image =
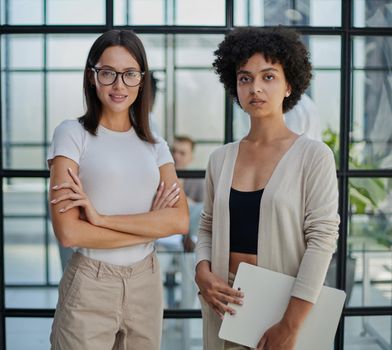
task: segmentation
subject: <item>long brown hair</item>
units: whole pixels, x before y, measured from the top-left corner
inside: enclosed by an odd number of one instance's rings
[[[150,77],[146,54],[142,42],[132,30],[111,30],[101,35],[93,44],[89,52],[84,72],[83,86],[86,106],[86,111],[84,115],[79,118],[79,121],[90,134],[96,135],[102,111],[102,105],[97,95],[95,87],[91,83],[91,68],[95,66],[105,49],[114,46],[121,46],[128,50],[138,63],[142,72],[145,72],[139,90],[137,98],[129,109],[129,117],[132,125],[139,138],[150,143],[155,143],[149,124],[149,111],[151,95],[150,86]]]

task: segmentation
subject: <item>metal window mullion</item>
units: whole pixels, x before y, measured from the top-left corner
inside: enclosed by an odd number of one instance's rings
[[[11,134],[11,106],[10,102],[11,80],[10,73],[6,72],[4,73],[5,87],[5,115],[4,117],[5,125],[3,126],[5,130],[4,136],[5,140],[2,140],[2,152],[5,145],[5,152],[6,156],[5,159],[6,167],[11,167],[11,154],[10,143],[9,138]],[[4,64],[6,69],[8,69],[10,62],[10,39],[8,35],[4,36],[5,48],[5,60]],[[2,162],[1,166],[3,169],[4,163]]]
[[[48,39],[47,34],[44,34],[43,39],[44,40],[43,47],[43,66],[44,70],[43,93],[44,112],[43,119],[43,129],[45,146],[48,142],[47,136],[48,132],[48,74],[47,66],[48,46]],[[45,196],[43,200],[45,200],[45,214],[44,233],[45,255],[45,277],[46,285],[49,285],[50,276],[49,275],[49,265],[50,261],[49,256],[49,229],[47,217],[49,217],[47,200],[46,202],[45,198],[48,198],[47,186],[46,185],[44,190]],[[44,156],[43,158],[44,162],[43,166],[46,167],[46,147],[41,145]],[[43,179],[44,183],[47,184],[47,180]]]
[[[177,24],[177,10],[176,12],[177,6],[177,0],[171,0],[171,9],[172,23],[170,24],[175,25]]]
[[[52,34],[70,34],[101,33],[110,28],[106,25],[4,25],[0,27],[0,34],[43,34],[47,33]],[[225,34],[233,27],[205,25],[142,25],[132,25],[133,30],[140,34]],[[328,36],[341,35],[345,31],[340,27],[295,26],[296,30],[304,35],[324,35]],[[392,28],[356,28],[350,29],[351,35],[365,36],[392,36]],[[112,25],[112,28],[119,29],[129,29],[129,25]],[[266,28],[271,26],[264,26]]]
[[[169,144],[173,144],[175,136],[177,133],[177,117],[176,113],[177,109],[177,86],[176,82],[177,82],[176,76],[179,69],[177,66],[176,52],[177,46],[178,35],[170,35],[171,39],[171,62],[169,62],[169,67],[172,67],[171,78],[172,102],[171,129],[170,127],[171,133],[167,136],[169,136]],[[173,9],[173,15],[174,20],[177,20],[176,16],[175,9]],[[176,0],[173,0],[174,5]]]
[[[105,20],[106,30],[114,29],[113,28],[114,24],[113,23],[113,1],[115,0],[106,0],[105,6],[106,8],[106,22]]]
[[[126,0],[126,22],[125,20],[126,25],[130,25],[130,11],[129,6],[130,8],[130,1],[132,0]]]
[[[341,176],[339,179],[339,208],[340,214],[343,219],[340,225],[340,231],[337,254],[337,259],[336,284],[338,288],[346,290],[346,267],[348,226],[348,185],[349,137],[349,133],[351,102],[351,42],[350,31],[351,25],[352,5],[351,1],[344,1],[342,4],[342,25],[343,31],[341,41],[341,65],[342,69],[341,82],[340,138],[339,157],[339,169]],[[339,324],[335,338],[335,349],[342,350],[344,346],[344,327],[345,319],[343,315]]]
[[[1,287],[0,296],[0,349],[5,349],[6,345],[5,308],[5,289],[4,268],[5,264],[4,249],[4,236],[3,203],[3,191],[1,191],[0,198],[0,211],[1,215],[0,232],[0,289]],[[0,156],[0,166],[1,172],[0,176],[1,186],[3,189],[3,141],[2,137],[3,131],[2,106],[2,75],[0,71],[0,143],[1,147]],[[0,34],[0,48],[4,38]],[[8,5],[8,1],[6,0],[4,5]],[[0,68],[2,63],[0,54]],[[6,16],[6,24],[7,22],[7,14]]]
[[[174,120],[175,109],[174,104],[174,96],[175,92],[174,81],[174,73],[175,75],[174,66],[174,59],[173,44],[174,38],[172,34],[165,34],[165,59],[166,81],[165,108],[165,134],[167,141],[171,144],[174,136],[173,133],[175,125]]]
[[[233,141],[233,132],[234,124],[233,126],[234,121],[233,114],[234,111],[233,106],[233,101],[228,92],[225,89],[225,97],[224,101],[225,105],[224,114],[224,142],[225,144]],[[234,0],[226,0],[226,22],[225,20],[227,32],[229,32],[234,26]]]
[[[42,24],[47,25],[48,21],[47,20],[47,0],[42,0],[43,2],[43,8],[42,6],[43,12],[43,21],[44,23]]]
[[[233,28],[234,26],[234,0],[226,0],[226,6],[225,10],[226,14],[225,24],[227,29],[229,30]]]
[[[246,20],[245,22],[247,26],[250,26],[251,21],[251,17],[250,12],[251,2],[250,0],[246,0]]]

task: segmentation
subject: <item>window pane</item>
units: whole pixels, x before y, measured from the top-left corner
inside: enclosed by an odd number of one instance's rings
[[[256,26],[268,26],[281,24],[291,26],[341,26],[341,0],[301,0],[297,1],[277,0],[234,0],[234,22],[236,26],[245,26],[249,25]]]
[[[359,27],[392,27],[392,9],[390,1],[382,0],[373,0],[369,1],[363,0],[354,0],[354,26]]]
[[[114,25],[204,25],[221,26],[225,25],[225,0],[217,0],[213,1],[205,0],[194,1],[190,0],[178,0],[174,1],[154,0],[114,0]]]
[[[349,317],[345,318],[344,349],[355,350],[370,350],[391,349],[391,342],[392,336],[391,332],[392,328],[392,316],[360,316],[358,317]]]
[[[212,67],[212,63],[214,60],[213,52],[217,49],[219,43],[224,39],[223,35],[176,35],[176,67],[204,67],[208,68]]]
[[[165,35],[153,34],[154,35],[148,34],[141,34],[139,36],[142,41],[145,48],[146,53],[148,61],[149,69],[154,70],[165,69],[165,60],[166,46]]]
[[[224,135],[224,91],[216,76],[212,71],[200,70],[184,70],[176,70],[176,92],[175,96],[176,106],[176,121],[175,130],[177,134],[182,134],[189,135],[196,140],[206,140],[223,141]]]
[[[9,147],[4,147],[4,151],[5,155],[4,160],[4,167],[11,169],[39,169],[46,168],[46,163],[45,159],[46,153],[44,147],[34,146],[24,146],[22,147],[13,146]]]
[[[164,319],[163,324],[163,332],[162,337],[161,350],[173,350],[177,349],[188,350],[202,350],[203,346],[202,339],[202,333],[203,329],[202,320],[201,318],[199,319]]]
[[[174,3],[176,3],[175,14],[175,25],[204,25],[221,26],[225,25],[225,0],[216,0],[212,1],[208,0],[200,0],[196,1],[188,0],[178,0]]]
[[[173,236],[168,239],[160,240],[158,244],[159,251],[158,255],[161,269],[162,279],[164,290],[164,307],[171,309],[186,309],[201,308],[197,296],[197,288],[194,279],[194,271],[195,257],[194,253],[185,253],[182,251],[182,235]]]
[[[11,142],[29,142],[40,141],[42,138],[43,114],[42,81],[42,74],[38,73],[13,73],[9,75],[10,79],[6,81],[11,96],[10,97],[7,113],[4,117],[6,129],[10,132],[5,139],[9,138]]]
[[[384,70],[385,72],[389,72],[390,68],[390,61],[392,54],[391,52],[392,48],[392,36],[362,36],[360,37],[354,37],[353,42],[353,50],[354,68],[358,69],[363,68],[372,69],[376,68]]]
[[[18,218],[7,218],[4,220],[5,230],[5,245],[4,249],[5,253],[5,280],[6,284],[24,284],[45,283],[45,258],[44,235],[44,220],[41,218],[27,218],[20,217]]]
[[[19,278],[15,283],[21,286],[6,287],[5,291],[6,305],[9,308],[42,308],[47,309],[56,307],[58,295],[58,290],[57,286],[62,276],[62,266],[60,261],[59,246],[54,237],[50,220],[47,220],[49,231],[49,259],[48,263],[49,275],[49,282],[53,285],[49,287],[43,279],[31,281],[25,278],[25,275],[21,274],[21,270],[25,270],[34,276],[41,276],[43,272],[43,265],[46,262],[41,260],[45,250],[39,254],[40,265],[34,260],[34,265],[26,267],[25,258],[35,258],[37,247],[36,237],[32,243],[33,237],[20,237],[17,245],[11,246],[16,257],[10,259],[14,265],[10,266],[7,271],[14,274],[16,273]],[[22,244],[25,244],[26,257],[19,257],[22,253]],[[43,284],[35,287],[29,286],[22,287],[26,283]],[[44,243],[40,239],[41,251]],[[17,259],[16,263],[11,259]]]
[[[38,25],[43,24],[44,20],[43,15],[43,0],[9,0],[7,1],[3,0],[1,8],[1,24],[18,25]]]
[[[390,60],[392,57],[392,37],[359,37],[354,39],[353,46],[354,67],[353,72],[353,113],[353,121],[350,148],[350,167],[356,169],[360,168],[365,169],[392,169],[392,121],[390,117],[392,113],[392,81],[389,73],[390,69]]]
[[[67,25],[76,24],[105,24],[105,0],[69,0],[65,1],[61,0],[47,0],[47,24]]]
[[[117,25],[124,25],[128,24],[137,25],[162,25],[167,23],[168,21],[165,17],[165,10],[164,6],[167,1],[159,0],[114,0],[114,23]],[[171,20],[169,24],[173,24]]]
[[[6,24],[5,21],[5,0],[0,0],[0,24]]]
[[[19,142],[23,143],[30,142],[37,142],[42,140],[43,124],[43,74],[38,72],[16,72],[3,75],[3,87],[5,89],[6,103],[5,113],[3,116],[3,142]]]
[[[21,216],[31,215],[38,216],[45,215],[46,198],[45,195],[45,183],[42,179],[30,178],[5,178],[3,185],[4,207],[4,215]]]
[[[22,350],[26,349],[33,350],[50,349],[49,337],[53,320],[50,318],[6,318],[6,347],[10,350]]]
[[[311,55],[311,62],[314,68],[340,68],[341,62],[341,40],[339,36],[305,36],[303,37],[307,45]]]
[[[83,114],[84,109],[83,104],[83,72],[73,73],[75,72],[58,72],[60,73],[48,72],[48,114],[49,118],[48,123],[48,139],[51,140],[53,135],[54,128],[62,121],[66,119],[75,119]]]
[[[312,97],[317,107],[317,111],[320,116],[322,135],[323,140],[333,151],[338,165],[339,151],[340,114],[340,71],[320,71],[316,70],[312,73],[314,77],[311,85]]]
[[[194,158],[190,166],[190,169],[206,169],[208,163],[209,157],[212,153],[214,151],[223,144],[223,140],[219,143],[196,143],[194,153]]]
[[[42,35],[28,35],[24,34],[22,35],[4,35],[2,38],[2,70],[7,69],[26,69],[43,68],[43,39]]]
[[[392,185],[391,179],[379,178],[352,178],[349,182],[349,200],[348,223],[349,231],[347,264],[352,266],[346,270],[351,282],[352,291],[349,306],[378,306],[391,305],[392,298],[392,206],[390,197]]]
[[[163,137],[165,136],[165,125],[166,127],[165,118],[165,114],[166,82],[166,76],[165,72],[157,71],[152,72],[154,79],[156,79],[156,88],[155,99],[153,103],[153,108],[150,114],[151,127],[154,132]]]
[[[79,35],[62,34],[58,35],[54,34],[48,35],[47,46],[47,64],[48,68],[60,69],[65,68],[84,69],[86,62],[88,53],[93,43],[98,36],[97,34],[91,35],[86,35],[78,34]]]
[[[44,221],[46,203],[45,192],[45,180],[39,179],[8,178],[4,180],[3,186],[4,198],[4,212],[5,218],[4,222],[5,232],[4,238],[5,244],[5,280],[6,284],[24,284],[45,283],[45,250],[44,246],[45,228],[45,219]]]

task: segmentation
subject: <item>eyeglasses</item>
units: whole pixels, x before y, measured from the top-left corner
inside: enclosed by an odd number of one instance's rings
[[[103,69],[95,67],[90,68],[97,73],[97,78],[99,83],[106,86],[111,85],[115,83],[119,75],[121,75],[122,80],[125,85],[129,87],[134,87],[140,84],[145,73],[146,72],[142,72],[134,70],[130,70],[123,72],[119,72],[109,69]]]

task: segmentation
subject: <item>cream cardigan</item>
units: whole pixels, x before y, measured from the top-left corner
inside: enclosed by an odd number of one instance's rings
[[[296,281],[290,295],[315,303],[325,278],[332,254],[336,248],[339,221],[338,208],[338,193],[335,163],[332,151],[324,143],[311,140],[302,134],[291,146],[276,166],[263,194],[260,207],[259,233],[257,253],[257,265],[296,277]],[[224,280],[228,281],[229,255],[229,197],[235,163],[238,154],[239,142],[234,142],[221,147],[211,154],[206,173],[206,179],[204,206],[201,216],[196,251],[196,264],[203,260],[211,261],[211,270]],[[215,350],[222,349],[224,343],[217,336],[221,321],[201,298],[203,321],[204,350]]]

